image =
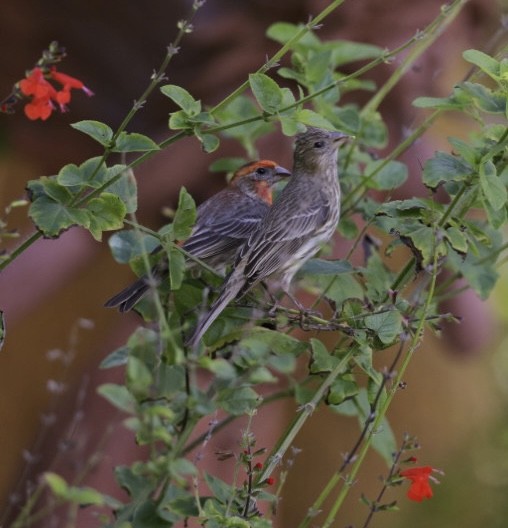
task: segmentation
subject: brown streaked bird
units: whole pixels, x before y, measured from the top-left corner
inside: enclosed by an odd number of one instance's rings
[[[318,251],[322,243],[328,241],[334,233],[340,214],[340,189],[338,177],[337,149],[349,136],[340,132],[331,132],[309,126],[306,132],[297,136],[295,145],[293,172],[292,177],[271,208],[252,234],[239,250],[232,270],[225,280],[218,297],[212,305],[209,311],[199,323],[193,334],[186,344],[194,348],[210,326],[230,302],[241,297],[256,284],[269,277],[277,277],[282,289],[292,298],[289,292],[289,285],[294,275],[301,265]]]
[[[259,160],[248,163],[237,170],[227,187],[204,202],[197,209],[197,219],[191,235],[181,247],[214,268],[219,269],[233,263],[238,248],[245,242],[272,205],[272,186],[281,179],[290,176],[289,171],[270,160]],[[145,275],[107,301],[105,307],[118,307],[121,312],[129,311],[146,293],[150,286],[149,277]],[[163,258],[152,270],[152,274],[156,281],[160,281],[168,272],[167,258]],[[158,246],[153,253],[161,250],[163,246]]]

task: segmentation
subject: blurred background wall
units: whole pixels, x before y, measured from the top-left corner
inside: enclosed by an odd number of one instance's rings
[[[5,313],[8,334],[0,361],[0,506],[23,497],[28,483],[38,472],[53,468],[70,478],[82,469],[101,437],[102,464],[90,469],[86,482],[117,496],[112,475],[113,465],[139,455],[133,441],[127,440],[114,410],[94,395],[97,384],[121,379],[121,372],[97,371],[97,365],[106,354],[121,344],[139,322],[135,314],[122,315],[102,307],[104,301],[131,280],[131,272],[113,261],[106,243],[100,245],[79,229],[72,229],[56,241],[40,240],[0,275],[0,307]],[[0,115],[0,208],[23,196],[27,180],[56,173],[65,163],[79,163],[99,153],[93,141],[69,128],[69,123],[84,119],[96,119],[117,127],[145,85],[176,33],[176,22],[187,14],[191,0],[136,2],[79,2],[20,0],[3,4],[0,20],[0,96],[6,95],[52,40],[58,40],[69,51],[62,70],[83,80],[97,95],[91,98],[76,94],[68,114],[55,114],[46,122],[29,122],[20,110],[13,116]],[[508,393],[505,380],[508,366],[503,338],[504,282],[500,283],[497,303],[482,304],[469,292],[448,309],[464,317],[464,325],[448,328],[442,340],[430,336],[410,367],[407,390],[398,396],[389,417],[398,436],[406,431],[417,436],[424,447],[421,460],[447,472],[433,500],[421,505],[407,503],[401,489],[398,496],[401,513],[378,514],[374,526],[478,526],[481,522],[500,527],[508,522],[506,495],[508,488]],[[204,103],[212,106],[237,86],[278,47],[264,36],[266,28],[275,21],[304,22],[328,3],[316,0],[297,0],[275,3],[269,0],[209,0],[195,19],[195,32],[185,39],[168,73],[169,82],[183,86]],[[417,95],[445,96],[468,70],[460,54],[467,48],[481,49],[498,28],[503,6],[494,0],[471,0],[449,30],[386,99],[380,110],[390,127],[391,146],[422,116],[409,104]],[[208,165],[219,156],[246,156],[238,144],[224,139],[218,152],[206,156],[194,139],[185,139],[136,169],[139,189],[138,221],[156,229],[165,221],[160,209],[173,206],[182,183],[200,202],[224,186],[223,176],[207,172]],[[294,526],[358,434],[356,424],[324,410],[314,416],[296,442],[304,451],[295,459],[279,509],[277,527]],[[346,38],[393,48],[437,16],[442,1],[349,0],[324,22],[321,38]],[[450,114],[403,157],[418,180],[422,162],[437,149],[448,150],[447,135],[466,136],[469,124]],[[384,465],[373,454],[337,527],[361,522],[368,512],[357,500],[361,492],[374,495]],[[162,139],[167,132],[168,100],[157,92],[129,128]],[[259,445],[270,447],[276,437],[275,423],[282,428],[291,419],[294,409],[281,405],[261,413],[254,423]],[[277,133],[258,143],[261,155],[291,167],[291,141]],[[219,436],[213,447],[235,449],[241,426],[236,423],[227,435]],[[12,213],[12,223],[25,235],[32,231],[23,211]],[[382,65],[369,76],[380,83],[390,74],[390,65]],[[407,185],[406,194],[423,192],[418,183]],[[82,526],[97,525],[84,512]],[[220,464],[211,458],[206,463],[220,469]],[[354,96],[361,105],[365,94]]]

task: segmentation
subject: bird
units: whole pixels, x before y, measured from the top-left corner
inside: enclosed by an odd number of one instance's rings
[[[261,222],[239,249],[232,269],[225,279],[217,297],[204,317],[199,321],[193,334],[186,342],[187,346],[195,348],[209,327],[232,300],[240,298],[255,285],[269,277],[278,280],[279,287],[292,299],[289,288],[293,276],[300,267],[319,250],[320,246],[331,238],[336,228],[340,214],[340,187],[338,177],[338,147],[351,137],[342,132],[325,130],[308,126],[306,131],[296,136],[292,174],[291,178]]]
[[[184,250],[218,270],[232,263],[236,252],[243,242],[248,238],[272,205],[272,186],[279,181],[292,175],[289,171],[272,160],[263,159],[246,163],[235,172],[228,186],[205,201],[197,209],[196,222],[190,236],[181,246]],[[149,289],[152,282],[148,275],[144,275],[104,303],[106,307],[118,307],[120,312],[127,312],[133,308]],[[168,273],[168,261],[165,257],[151,269],[152,278],[157,283]],[[162,246],[157,246],[152,253],[156,253],[162,250]]]

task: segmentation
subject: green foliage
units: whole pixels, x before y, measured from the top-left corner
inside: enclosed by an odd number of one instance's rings
[[[61,232],[75,225],[83,227],[88,230],[96,240],[101,241],[103,231],[117,230],[122,227],[126,214],[136,211],[137,205],[137,188],[135,180],[124,165],[106,166],[102,159],[97,157],[89,159],[80,165],[70,164],[63,167],[57,175],[28,181],[27,188],[32,203],[29,209],[29,216],[44,237],[53,238],[58,237]]]
[[[450,283],[460,278],[482,298],[487,298],[498,281],[497,261],[505,249],[502,232],[507,219],[508,184],[506,102],[508,95],[508,63],[475,50],[464,51],[464,59],[475,67],[473,76],[455,86],[447,98],[417,98],[414,105],[438,113],[453,110],[471,118],[477,129],[470,138],[449,138],[450,148],[426,160],[421,176],[427,195],[392,201],[390,192],[401,187],[408,178],[408,168],[392,153],[380,158],[371,151],[388,145],[388,129],[373,100],[363,108],[343,100],[345,92],[376,90],[374,84],[360,75],[367,67],[345,75],[343,66],[370,59],[372,68],[393,56],[373,45],[344,41],[321,41],[311,22],[305,27],[282,22],[272,25],[266,33],[290,55],[274,69],[275,60],[251,75],[242,88],[211,109],[179,85],[167,84],[159,89],[168,99],[170,136],[159,145],[143,134],[112,129],[102,122],[87,120],[71,125],[104,147],[104,155],[64,167],[55,175],[29,181],[30,217],[43,237],[56,237],[74,225],[86,229],[99,242],[106,231],[117,231],[108,240],[115,261],[130,265],[137,275],[144,275],[164,257],[169,267],[154,299],[143,300],[136,308],[147,323],[134,331],[125,344],[107,356],[100,365],[103,369],[122,368],[123,383],[105,383],[97,390],[104,400],[124,414],[123,426],[138,444],[148,446],[147,456],[114,470],[118,485],[130,495],[124,505],[92,489],[70,485],[53,472],[45,475],[44,484],[58,500],[74,504],[106,507],[115,513],[114,527],[152,528],[187,524],[193,518],[206,527],[266,528],[272,525],[270,516],[260,517],[257,502],[276,502],[269,490],[274,469],[315,407],[324,404],[338,414],[358,419],[361,435],[342,465],[325,489],[343,485],[341,497],[346,495],[361,462],[370,446],[379,453],[393,471],[397,440],[385,416],[413,352],[418,347],[426,327],[436,332],[449,315],[440,313],[439,301],[450,294]],[[137,187],[132,166],[186,136],[195,136],[207,153],[218,149],[221,137],[234,139],[246,150],[243,158],[223,158],[213,163],[211,169],[232,172],[248,158],[258,157],[257,140],[278,127],[290,137],[310,126],[348,131],[355,139],[340,152],[342,215],[339,230],[358,251],[353,262],[319,257],[306,262],[295,279],[312,295],[320,312],[298,310],[289,303],[276,307],[260,287],[226,308],[205,335],[202,347],[192,351],[184,342],[223,282],[210,268],[185,253],[180,244],[190,236],[196,219],[196,204],[182,186],[172,221],[156,233],[142,226],[121,231],[126,216],[137,210]],[[217,429],[247,414],[249,421],[240,446],[230,455],[235,461],[235,475],[223,480],[201,468],[189,454],[197,447],[204,449]],[[255,447],[256,411],[261,407],[284,396],[302,405],[276,445]],[[131,163],[109,164],[110,154],[144,152]],[[445,271],[450,278],[440,290],[436,287],[437,277]],[[152,79],[149,92],[163,79],[163,70]],[[413,143],[428,127],[424,124],[411,135]],[[189,23],[180,22],[181,37],[192,29]],[[208,430],[198,437],[197,423],[208,423]],[[416,36],[396,53],[420,41]],[[3,321],[0,327],[0,346],[4,335]],[[206,483],[206,493],[196,485]],[[395,509],[392,503],[378,508]]]

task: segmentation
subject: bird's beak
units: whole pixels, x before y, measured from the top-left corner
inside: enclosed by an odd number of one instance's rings
[[[331,137],[334,143],[339,144],[341,144],[347,141],[347,140],[354,139],[354,136],[349,135],[342,132],[333,131],[335,132],[330,132]]]
[[[286,169],[285,168],[280,166],[276,166],[275,169],[275,173],[279,178],[283,178],[291,176],[291,172]]]

